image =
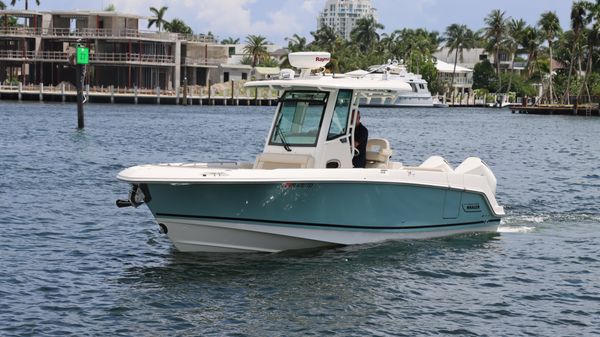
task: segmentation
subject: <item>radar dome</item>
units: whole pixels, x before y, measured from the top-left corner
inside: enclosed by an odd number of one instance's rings
[[[288,54],[289,63],[294,67],[301,69],[317,69],[325,66],[330,60],[330,53],[326,52],[296,52]]]

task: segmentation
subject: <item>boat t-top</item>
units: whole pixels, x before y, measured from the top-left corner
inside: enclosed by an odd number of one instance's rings
[[[352,159],[358,150],[353,146],[357,110],[361,97],[394,96],[399,92],[412,90],[408,83],[381,78],[367,78],[326,75],[318,71],[330,61],[330,53],[302,52],[289,54],[290,63],[301,71],[298,76],[292,69],[283,69],[279,78],[245,83],[250,88],[265,87],[278,90],[280,94],[277,107],[263,151],[250,163],[172,163],[141,165],[122,170],[117,178],[132,185],[128,200],[116,201],[119,207],[147,205],[163,232],[167,234],[178,250],[188,252],[275,252],[335,245],[363,244],[388,240],[430,238],[469,232],[496,232],[504,211],[495,199],[496,177],[480,158],[470,157],[454,168],[440,156],[430,157],[418,166],[406,166],[391,159],[393,149],[385,138],[370,138],[367,143],[366,168],[353,168]]]

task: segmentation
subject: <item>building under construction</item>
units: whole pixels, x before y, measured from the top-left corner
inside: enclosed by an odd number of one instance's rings
[[[108,11],[57,11],[5,10],[0,12],[0,83],[42,84],[46,86],[57,86],[62,83],[75,83],[75,71],[68,63],[69,50],[78,43],[90,48],[89,65],[86,75],[86,83],[93,87],[100,88],[105,87],[176,90],[187,80],[188,85],[206,86],[213,76],[218,81],[219,65],[228,62],[228,47],[216,43],[212,37],[201,35],[185,35],[176,33],[143,31],[139,29],[139,21],[148,17]]]

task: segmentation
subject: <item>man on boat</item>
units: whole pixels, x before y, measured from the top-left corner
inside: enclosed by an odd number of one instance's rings
[[[355,110],[356,114],[356,124],[353,137],[353,147],[358,150],[358,153],[355,153],[352,162],[354,168],[366,168],[366,149],[368,137],[368,131],[366,127],[360,123],[360,111]]]

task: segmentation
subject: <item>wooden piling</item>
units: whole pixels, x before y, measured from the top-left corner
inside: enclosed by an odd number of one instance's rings
[[[84,65],[79,64],[75,65],[76,71],[76,77],[77,101],[77,111],[78,129],[84,129],[84,110],[83,105],[84,101],[83,88],[83,84],[84,78],[83,69]]]

